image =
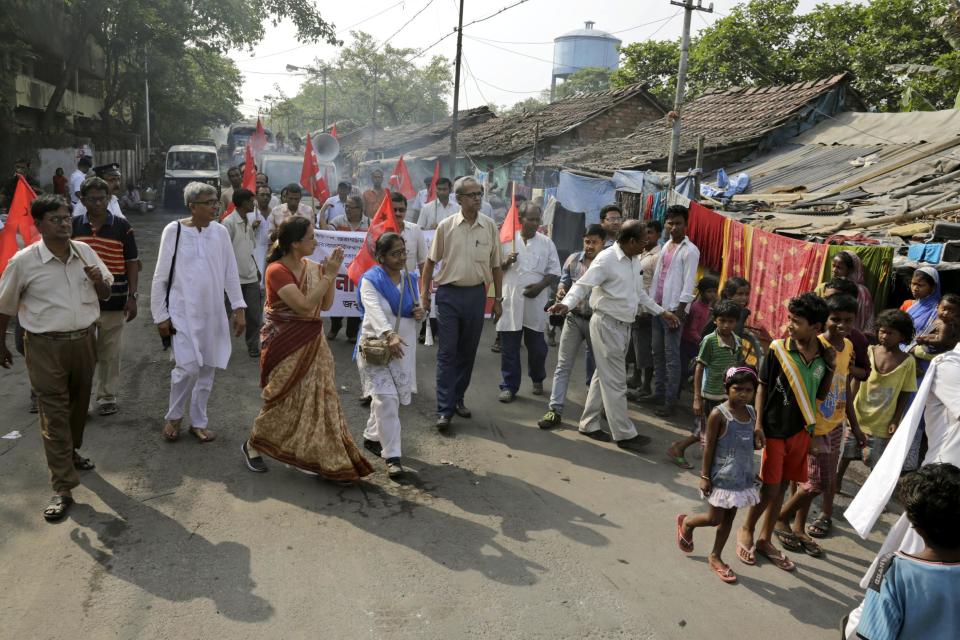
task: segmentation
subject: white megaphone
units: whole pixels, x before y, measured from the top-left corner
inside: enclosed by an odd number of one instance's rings
[[[312,135],[311,139],[315,155],[319,161],[333,161],[338,155],[340,151],[340,144],[336,137],[324,132],[318,132]]]

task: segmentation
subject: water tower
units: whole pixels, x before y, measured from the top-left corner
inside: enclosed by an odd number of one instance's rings
[[[580,69],[591,67],[599,67],[613,71],[618,68],[619,56],[618,50],[621,40],[606,32],[594,29],[594,21],[585,21],[585,28],[572,31],[555,38],[552,79],[551,84],[551,100],[553,100],[558,78],[565,79]]]

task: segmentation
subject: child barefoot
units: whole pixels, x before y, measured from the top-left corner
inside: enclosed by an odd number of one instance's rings
[[[727,400],[712,411],[707,422],[705,449],[702,464],[700,488],[711,507],[707,513],[689,517],[682,513],[677,519],[677,543],[685,554],[693,551],[693,529],[705,526],[717,527],[713,549],[708,557],[709,565],[725,583],[733,583],[738,579],[729,566],[722,561],[721,553],[729,536],[738,507],[752,506],[758,503],[759,496],[754,484],[754,450],[760,448],[760,443],[755,441],[754,430],[756,415],[751,404],[759,384],[757,373],[752,367],[740,366],[727,369],[724,383],[727,393]]]

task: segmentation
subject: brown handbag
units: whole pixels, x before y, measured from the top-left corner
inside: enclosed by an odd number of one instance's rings
[[[378,337],[362,337],[358,346],[358,350],[366,362],[371,365],[378,366],[387,366],[394,356],[389,347],[389,342],[388,338]],[[406,287],[406,280],[402,277],[401,283],[400,298],[395,326],[393,332],[398,333],[402,312],[402,306],[404,294]]]

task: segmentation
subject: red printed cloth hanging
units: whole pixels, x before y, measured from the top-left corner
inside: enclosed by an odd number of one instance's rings
[[[752,238],[749,244],[749,268],[747,278],[751,284],[751,294],[749,306],[751,312],[750,325],[765,329],[773,339],[785,336],[788,319],[787,304],[791,298],[805,292],[813,291],[819,279],[827,252],[827,246],[792,239],[758,229],[752,229]]]
[[[689,218],[687,235],[700,251],[700,265],[719,272],[723,265],[723,252],[726,222],[728,219],[724,216],[695,202],[691,202],[689,209]]]

